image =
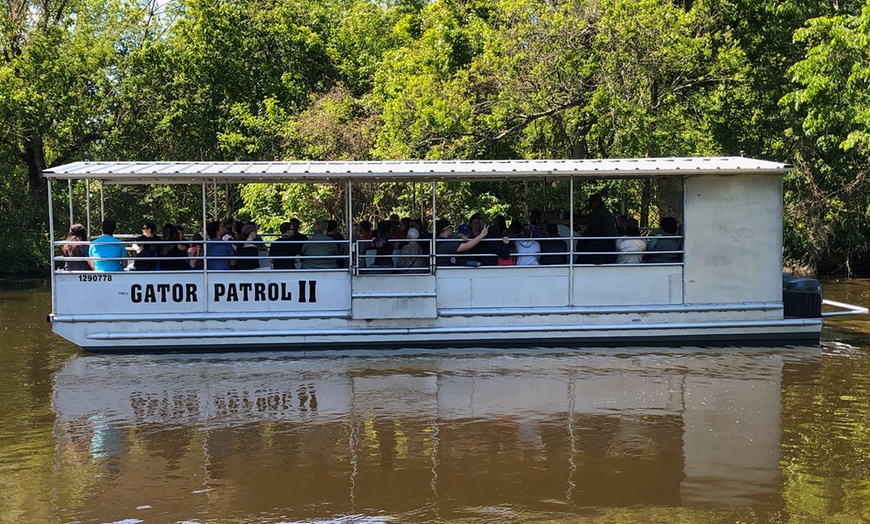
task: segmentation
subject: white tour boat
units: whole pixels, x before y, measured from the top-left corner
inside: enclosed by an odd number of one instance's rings
[[[819,286],[802,281],[784,283],[782,271],[782,178],[791,165],[740,157],[577,160],[321,162],[79,162],[48,169],[51,253],[57,267],[52,272],[52,312],[48,317],[56,333],[89,351],[185,350],[200,351],[247,348],[331,348],[368,347],[576,345],[818,342],[824,315],[866,313],[866,308],[824,301],[839,310],[822,312]],[[63,234],[54,229],[53,192],[69,190],[69,222],[74,223],[72,184],[86,180],[88,201],[95,181],[102,199],[104,185],[201,184],[203,231],[208,220],[208,191],[219,184],[275,183],[338,184],[345,190],[345,209],[333,212],[341,223],[354,222],[354,187],[360,183],[397,182],[431,185],[431,208],[423,219],[444,219],[437,207],[437,187],[443,182],[561,183],[569,192],[565,212],[564,263],[551,265],[467,266],[460,252],[454,265],[439,265],[437,230],[418,240],[426,254],[424,267],[407,270],[364,267],[373,261],[345,229],[341,267],[326,269],[284,269],[91,272],[61,270]],[[578,257],[574,199],[585,202],[584,182],[607,180],[658,179],[668,192],[681,228],[675,260],[657,263],[591,264]]]

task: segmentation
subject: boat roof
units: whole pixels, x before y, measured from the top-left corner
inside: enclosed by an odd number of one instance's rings
[[[666,176],[743,175],[763,172],[784,174],[793,167],[789,164],[739,157],[673,157],[671,158],[512,160],[410,160],[388,161],[284,161],[262,162],[76,162],[46,169],[43,174],[48,179],[93,179],[116,184],[146,184],[197,183],[203,181],[227,183],[289,182],[336,182],[349,180],[374,181],[489,180],[563,178],[574,177],[595,179],[616,178],[654,178]]]

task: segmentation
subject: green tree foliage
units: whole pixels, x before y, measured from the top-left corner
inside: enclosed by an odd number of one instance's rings
[[[870,6],[864,6],[860,12],[815,18],[795,34],[795,40],[806,47],[806,57],[792,66],[790,72],[797,89],[783,97],[783,102],[796,118],[796,125],[786,134],[794,143],[794,156],[797,169],[788,180],[790,231],[797,233],[788,240],[793,256],[804,260],[809,264],[830,270],[848,268],[867,248],[866,236],[870,231],[868,212],[870,208],[870,131],[870,58],[866,55],[870,44]]]
[[[859,0],[832,3],[768,0],[454,0],[377,2],[370,0],[137,0],[44,2],[3,0],[0,4],[0,144],[7,212],[42,230],[43,204],[41,171],[47,166],[74,160],[263,160],[573,158],[740,154],[795,162],[797,168],[786,181],[788,256],[809,265],[832,269],[858,260],[866,253],[868,128],[867,7]],[[360,185],[352,217],[344,217],[344,187],[257,186],[210,188],[211,214],[256,220],[269,229],[293,215],[310,224],[315,218],[379,218],[392,213],[414,217],[429,214],[428,186]],[[464,183],[449,187],[439,206],[454,220],[476,211],[525,217],[531,208],[569,209],[563,182],[537,185]],[[107,212],[131,233],[142,219],[198,225],[202,188],[109,188]],[[585,193],[602,190],[611,203],[625,200],[628,212],[653,222],[659,206],[668,211],[668,187],[601,181],[578,188],[577,210],[585,204]],[[45,237],[27,234],[28,241],[3,236],[4,243],[45,265]],[[81,209],[85,190],[76,186],[73,200]],[[59,215],[56,228],[66,230],[68,217]]]

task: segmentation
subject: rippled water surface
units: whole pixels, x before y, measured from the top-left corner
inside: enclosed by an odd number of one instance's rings
[[[507,353],[468,348],[446,351],[259,353],[208,355],[86,356],[52,334],[44,318],[50,307],[46,284],[36,281],[0,285],[0,314],[4,321],[0,367],[0,522],[493,522],[730,522],[870,522],[870,317],[843,317],[827,324],[820,347],[563,350],[520,348]],[[870,304],[870,281],[826,281],[826,297],[864,305]]]

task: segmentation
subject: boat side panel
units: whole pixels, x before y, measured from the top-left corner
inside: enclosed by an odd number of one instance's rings
[[[653,305],[676,305],[682,303],[683,266],[679,265],[640,265],[595,266],[591,267],[585,265],[574,269],[574,299],[572,305],[577,306],[630,306]]]
[[[350,275],[345,271],[269,271],[246,272],[226,271],[204,273],[200,271],[160,272],[144,272],[80,273],[56,272],[57,315],[116,314],[141,314],[146,319],[148,315],[174,313],[228,313],[347,312],[350,308]]]
[[[687,178],[684,224],[685,304],[782,302],[781,280],[782,264],[781,242],[782,234],[782,185],[780,176],[759,174],[753,177],[740,178],[707,176]]]
[[[563,307],[568,305],[568,271],[567,267],[529,266],[530,267],[491,268],[487,267],[475,268],[438,268],[438,308],[481,308],[504,307]]]

